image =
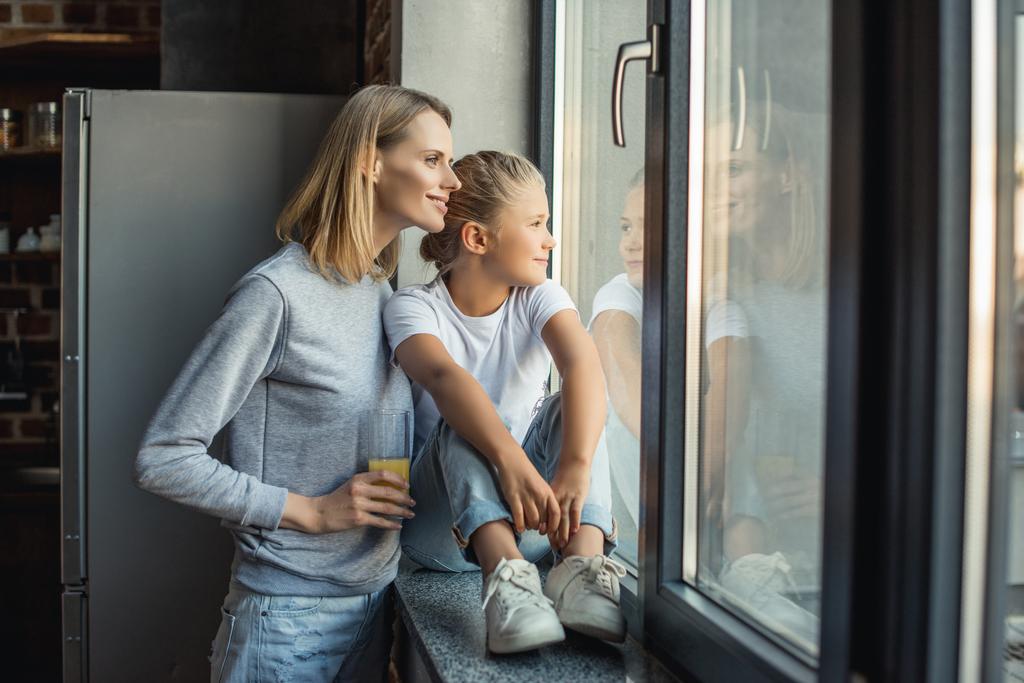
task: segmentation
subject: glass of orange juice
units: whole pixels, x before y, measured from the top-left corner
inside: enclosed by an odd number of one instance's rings
[[[369,472],[388,471],[398,474],[408,481],[410,473],[411,441],[411,429],[412,417],[410,411],[393,409],[378,409],[370,412],[368,419],[369,423]]]

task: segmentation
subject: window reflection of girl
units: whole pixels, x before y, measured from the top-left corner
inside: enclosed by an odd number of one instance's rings
[[[619,523],[621,547],[627,554],[635,550],[639,505],[639,451],[641,368],[641,341],[644,217],[644,177],[642,168],[629,183],[619,224],[620,236],[618,248],[625,270],[600,288],[594,298],[590,328],[599,353],[606,378],[610,406],[605,435],[608,450],[615,505],[614,513]]]
[[[794,140],[798,127],[807,136],[816,131],[810,118],[797,127],[794,116],[773,103],[751,105],[741,131],[735,121],[724,121],[707,129],[707,186],[705,270],[712,269],[707,298],[713,308],[717,299],[733,301],[742,309],[749,327],[748,348],[735,344],[716,360],[708,347],[710,376],[705,414],[714,416],[716,362],[730,370],[720,390],[730,399],[725,415],[742,419],[735,442],[717,450],[705,445],[705,489],[714,503],[716,487],[723,492],[724,556],[728,562],[753,553],[763,554],[781,550],[803,579],[816,583],[820,568],[820,465],[823,443],[825,310],[823,230],[817,221],[814,178],[824,175],[824,158],[810,159],[804,149],[796,155]],[[728,429],[705,422],[705,437],[731,433]],[[709,316],[705,334],[716,334]]]
[[[590,328],[600,355],[607,382],[610,407],[606,431],[615,495],[624,511],[616,510],[624,544],[636,533],[639,507],[639,441],[641,406],[641,338],[644,243],[644,174],[642,168],[629,183],[619,224],[621,232],[618,248],[624,271],[605,284],[595,296]],[[711,335],[705,340],[710,382],[705,400],[705,459],[714,461],[715,465],[704,467],[709,514],[716,528],[721,526],[724,457],[727,437],[732,441],[745,420],[745,395],[737,390],[728,395],[726,389],[747,381],[747,325],[742,312],[733,302],[722,300],[711,305],[705,318]],[[749,523],[738,520],[732,533],[745,534]]]

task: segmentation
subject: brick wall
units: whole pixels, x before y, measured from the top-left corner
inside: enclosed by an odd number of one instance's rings
[[[366,25],[364,35],[364,77],[363,82],[367,84],[387,83],[392,81],[391,61],[391,0],[366,0]]]
[[[121,32],[140,34],[160,34],[160,0],[123,0],[117,1],[95,0],[0,0],[0,31]]]
[[[0,400],[0,447],[5,465],[15,462],[28,465],[56,465],[58,457],[57,439],[58,429],[56,406],[58,401],[59,367],[59,261],[44,257],[22,260],[0,255],[0,366],[6,365],[18,339],[24,363],[24,382],[28,392],[28,400]],[[4,309],[28,309],[25,313],[14,313]],[[8,373],[7,367],[0,367],[0,378]]]

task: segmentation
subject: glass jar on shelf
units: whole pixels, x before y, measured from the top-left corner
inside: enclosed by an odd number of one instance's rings
[[[57,149],[61,146],[62,134],[62,127],[60,106],[58,102],[37,102],[29,107],[28,130],[29,135],[26,145],[36,148],[47,150]]]
[[[0,108],[0,152],[7,151],[19,146],[21,144],[22,132],[22,116],[21,112],[10,108]]]

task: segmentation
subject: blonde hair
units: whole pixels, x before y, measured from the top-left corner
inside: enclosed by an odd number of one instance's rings
[[[304,246],[315,269],[327,278],[341,277],[350,282],[358,282],[367,272],[377,281],[391,277],[396,270],[400,249],[400,241],[394,240],[377,255],[374,243],[373,222],[375,197],[372,173],[379,153],[402,141],[412,120],[423,111],[434,110],[450,127],[452,114],[446,104],[429,94],[394,85],[371,85],[358,90],[344,105],[332,123],[309,170],[283,209],[276,223],[276,234],[284,242],[297,241]]]
[[[789,112],[777,105],[775,109],[773,125],[776,129],[775,139],[782,144],[768,144],[767,157],[788,172],[792,186],[790,193],[790,245],[780,281],[793,288],[801,288],[820,284],[822,278],[824,231],[819,223],[816,190],[806,154],[799,138],[799,126]]]
[[[452,193],[449,199],[444,229],[440,232],[426,235],[420,245],[420,254],[423,259],[434,264],[442,276],[449,271],[460,254],[461,244],[461,228],[468,222],[474,222],[494,233],[501,229],[496,220],[502,211],[514,205],[522,195],[524,190],[534,185],[545,186],[543,176],[534,164],[524,157],[514,153],[494,151],[482,151],[462,157],[452,166],[462,185],[460,189]]]
[[[819,286],[823,280],[825,236],[818,209],[823,192],[810,168],[825,168],[825,161],[819,148],[824,146],[808,144],[806,138],[813,138],[820,129],[812,115],[800,116],[773,102],[770,107],[771,115],[770,133],[766,135],[762,122],[768,104],[756,100],[748,102],[746,129],[755,134],[745,136],[746,144],[758,145],[758,156],[774,171],[785,171],[789,179],[787,224],[789,239],[782,268],[776,279],[780,283],[792,289],[798,289]],[[705,245],[713,254],[706,258],[705,276],[707,285],[719,287],[728,281],[730,287],[747,282],[754,276],[753,262],[759,245],[746,243],[728,233]],[[735,138],[735,121],[730,121],[729,141]],[[717,275],[727,270],[731,273],[727,280]]]

